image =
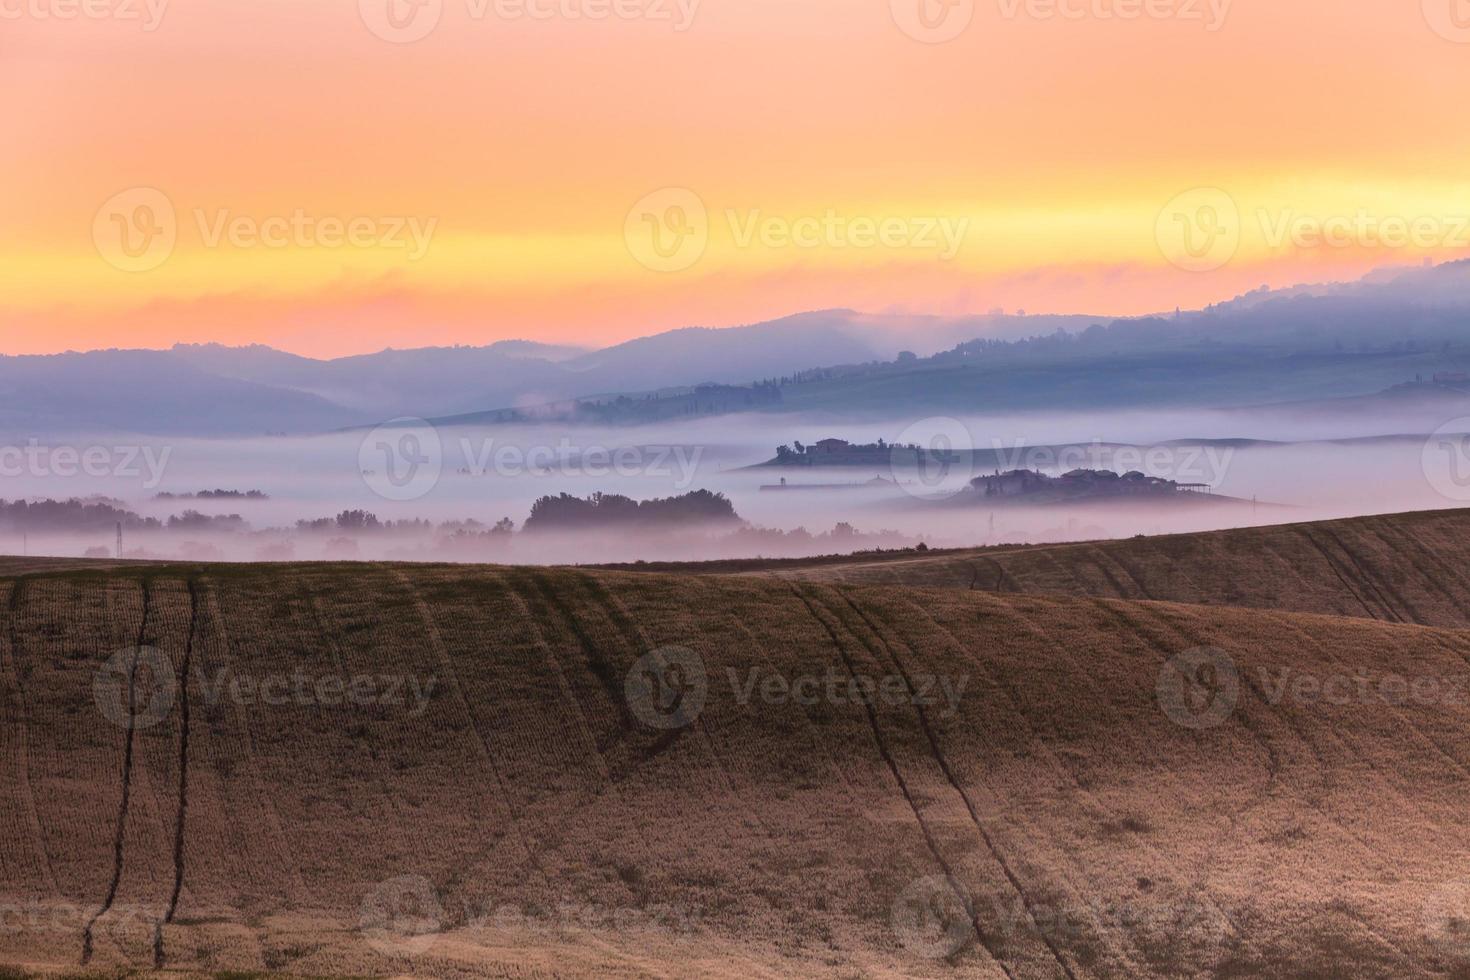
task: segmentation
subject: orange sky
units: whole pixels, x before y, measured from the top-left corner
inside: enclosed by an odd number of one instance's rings
[[[1200,305],[1261,285],[1350,277],[1377,265],[1470,256],[1470,140],[1460,103],[1470,84],[1470,33],[1450,17],[1458,0],[1368,4],[1291,0],[926,0],[931,43],[911,0],[420,0],[55,0],[0,0],[0,352],[15,353],[197,341],[260,342],[315,355],[519,337],[597,345],[686,324],[727,325],[823,307],[950,313],[1024,308],[1031,312],[1135,313]]]

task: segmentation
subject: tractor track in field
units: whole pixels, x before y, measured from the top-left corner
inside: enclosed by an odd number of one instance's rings
[[[423,626],[431,649],[463,709],[482,763],[491,775],[505,809],[508,835],[514,837],[543,881],[550,883],[550,877],[526,834],[522,821],[523,815],[516,807],[509,784],[485,734],[482,721],[472,699],[466,693],[464,684],[449,652],[430,607],[410,577],[396,569],[393,576],[404,587]]]
[[[1037,923],[1035,905],[1010,863],[998,848],[993,837],[980,820],[978,811],[968,792],[964,788],[945,754],[909,673],[886,638],[882,635],[873,619],[844,592],[842,598],[872,634],[895,667],[903,681],[934,759],[950,785],[960,798],[983,843],[1020,899],[1039,936],[1068,980],[1077,980],[1076,975],[1062,956],[1052,937]]]
[[[179,775],[177,809],[173,845],[174,876],[172,890],[164,915],[155,925],[153,948],[155,970],[165,966],[164,926],[173,923],[176,916],[184,880],[186,855],[185,841],[189,783],[190,705],[189,685],[195,640],[198,627],[199,606],[197,581],[191,576],[187,581],[190,606],[189,623],[181,665],[179,685],[180,700]]]
[[[1400,553],[1412,549],[1420,558],[1419,569],[1423,572],[1425,581],[1446,599],[1464,621],[1470,621],[1470,607],[1464,597],[1470,594],[1470,585],[1463,575],[1426,545],[1408,527],[1395,527],[1385,521],[1374,526],[1381,539],[1387,533],[1391,533],[1408,545],[1408,549],[1401,549]],[[1453,581],[1458,587],[1458,592],[1453,592],[1444,585],[1444,581]]]
[[[1077,793],[1098,812],[1116,820],[1121,815],[1085,786],[1078,776],[1061,757],[1050,751],[1045,751],[1051,766],[1072,785]],[[990,675],[991,682],[1004,696],[1034,742],[1038,740],[1038,727],[1029,719],[1015,690],[1004,682],[999,674],[993,674],[982,658],[976,657],[978,669]],[[914,604],[911,599],[905,599],[906,604],[925,617],[957,647],[963,646],[959,638],[926,607]],[[1056,641],[1044,625],[1039,625],[1029,618],[1018,617],[1019,626],[1049,645],[1055,645]],[[1240,924],[1212,895],[1207,900],[1227,926],[1237,942],[1241,932]],[[1156,854],[1155,848],[1148,848]]]
[[[539,607],[533,609],[533,597],[527,595],[523,586],[512,580],[509,575],[501,575],[500,580],[507,596],[525,621],[528,634],[555,673],[558,689],[575,718],[577,730],[585,742],[590,760],[594,760],[598,773],[607,784],[613,784],[612,772],[585,710],[578,698],[566,671],[540,626]]]
[[[1303,536],[1320,554],[1329,568],[1334,574],[1345,592],[1357,601],[1369,618],[1382,621],[1395,621],[1396,617],[1390,611],[1387,617],[1381,615],[1372,608],[1364,597],[1350,585],[1338,559],[1334,558],[1320,541],[1309,532],[1304,531]]]
[[[17,728],[16,745],[19,786],[24,805],[29,833],[33,837],[42,869],[52,893],[60,896],[59,886],[45,841],[29,773],[29,716],[19,664],[20,632],[18,623],[27,578],[19,576],[12,584],[8,600],[9,622],[9,639],[3,665],[10,677],[14,703],[14,716]]]
[[[1330,539],[1347,558],[1366,587],[1371,589],[1395,620],[1402,623],[1418,623],[1423,621],[1417,609],[1394,588],[1392,584],[1366,568],[1357,554],[1344,543],[1339,535],[1329,527],[1322,527],[1322,533]],[[1399,610],[1407,611],[1407,617]]]
[[[129,670],[127,690],[128,722],[125,729],[121,795],[113,840],[113,869],[109,885],[101,905],[84,926],[82,942],[81,965],[89,964],[94,954],[95,931],[96,923],[112,909],[120,885],[125,863],[124,846],[127,820],[130,806],[136,727],[132,722],[136,707],[136,686],[139,655],[146,644],[150,604],[150,579],[144,577],[139,580],[142,596],[142,616],[133,660]]]
[[[535,621],[559,620],[576,643],[583,658],[585,669],[597,683],[616,714],[623,738],[637,730],[638,724],[624,700],[621,683],[615,666],[602,649],[602,645],[589,635],[577,616],[570,600],[548,584],[541,575],[515,570],[506,576],[529,606]],[[599,753],[605,753],[615,742],[598,745]]]
[[[969,914],[972,929],[991,960],[1012,980],[1018,980],[1017,975],[1000,955],[996,941],[974,910],[973,904],[948,861],[944,857],[881,730],[875,710],[869,699],[861,699],[870,730],[880,754],[914,816],[932,858],[943,871],[948,884]],[[851,678],[856,682],[858,674],[849,652],[836,631],[818,612],[813,602],[794,582],[789,587],[804,605],[811,618],[823,628],[839,655]]]

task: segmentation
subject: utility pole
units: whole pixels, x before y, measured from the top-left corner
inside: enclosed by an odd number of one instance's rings
[[[120,560],[123,554],[123,530],[122,521],[116,523],[116,558]]]

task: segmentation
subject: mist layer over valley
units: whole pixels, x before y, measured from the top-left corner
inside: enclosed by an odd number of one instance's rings
[[[1454,506],[1470,501],[1470,291],[1464,262],[1387,271],[1357,282],[1251,293],[1204,310],[1137,319],[1009,315],[922,317],[822,311],[737,328],[676,330],[594,351],[524,342],[400,351],[320,361],[259,347],[181,346],[168,351],[110,351],[0,360],[0,547],[23,554],[209,560],[369,559],[565,563],[783,556],[1122,537]]]
[[[0,546],[14,554],[115,557],[118,522],[122,522],[123,557],[204,560],[374,559],[562,563],[817,555],[885,548],[954,547],[1109,538],[1459,506],[1470,494],[1454,467],[1456,441],[1432,436],[1421,417],[1325,420],[1318,415],[1279,408],[1252,412],[1112,413],[907,418],[857,423],[819,417],[727,416],[645,426],[563,427],[544,425],[437,427],[414,422],[307,437],[121,440],[109,435],[81,435],[5,449],[5,499],[32,503],[0,512]],[[648,502],[703,492],[727,498],[730,507],[707,522],[697,514],[628,524],[591,518],[527,523],[539,498],[610,495]],[[1016,469],[1056,478],[1076,469],[1121,476],[1129,472],[1189,489],[1160,497],[1081,492],[994,497],[970,483]],[[841,440],[857,448],[846,457],[817,449],[822,440]],[[34,506],[44,500],[83,502],[69,509]],[[783,446],[789,463],[775,465]]]

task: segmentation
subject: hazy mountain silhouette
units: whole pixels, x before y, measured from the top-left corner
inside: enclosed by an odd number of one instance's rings
[[[0,357],[0,430],[36,438],[55,431],[88,430],[115,430],[170,434],[257,434],[277,431],[308,432],[351,423],[356,414],[313,393],[206,372],[170,351],[107,350],[46,356]]]
[[[407,416],[483,421],[514,415],[505,411],[635,394],[641,415],[621,420],[616,411],[562,412],[610,423],[743,410],[783,411],[818,410],[853,415],[1169,405],[1220,407],[1367,397],[1418,378],[1470,373],[1470,262],[1382,271],[1355,282],[1256,291],[1202,310],[1149,318],[1003,314],[951,317],[822,310],[726,330],[691,326],[591,351],[518,340],[479,347],[432,347],[320,360],[258,346],[180,345],[168,351],[101,351],[40,357],[0,357],[0,426],[12,434],[41,436],[51,431],[82,428],[199,435],[313,432]],[[777,394],[700,400],[698,385],[740,386],[778,381]],[[668,411],[647,412],[648,392],[669,398]]]

